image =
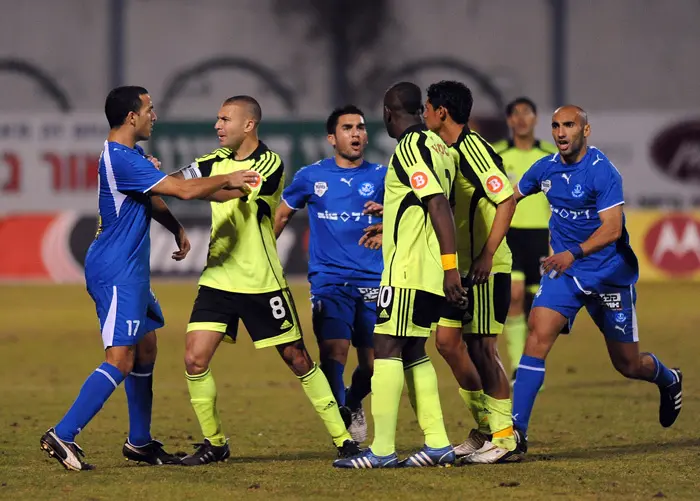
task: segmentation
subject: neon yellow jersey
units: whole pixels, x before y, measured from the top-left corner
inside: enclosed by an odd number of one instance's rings
[[[210,154],[197,159],[182,171],[185,178],[205,177],[229,173],[240,170],[253,170],[260,174],[262,181],[256,186],[251,186],[251,191],[247,196],[221,203],[211,202],[212,218],[210,242],[207,262],[198,284],[217,289],[240,293],[266,293],[286,288],[287,284],[277,252],[275,235],[273,230],[274,216],[279,203],[284,185],[284,165],[279,155],[260,142],[256,150],[246,159],[236,160],[230,149],[220,148]]]
[[[443,273],[440,248],[427,208],[427,198],[440,193],[449,199],[455,174],[455,167],[447,147],[440,137],[419,124],[408,128],[401,137],[388,166],[385,184],[383,223],[383,252],[384,268],[380,285],[420,290],[443,296]]]
[[[513,185],[517,184],[525,172],[538,160],[546,156],[557,153],[557,149],[555,145],[544,141],[536,140],[532,149],[528,150],[517,149],[512,141],[504,141],[494,144],[494,149],[502,158],[506,174]],[[539,193],[523,199],[519,202],[510,227],[524,229],[548,229],[549,220],[551,213],[549,204],[544,193]]]
[[[477,133],[466,127],[455,143],[449,147],[458,170],[455,182],[455,221],[457,232],[457,240],[459,267],[460,271],[467,272],[481,252],[491,231],[496,212],[496,206],[514,194],[512,186],[503,170],[501,159],[489,144]],[[510,273],[512,265],[512,255],[505,238],[494,253],[492,273]]]

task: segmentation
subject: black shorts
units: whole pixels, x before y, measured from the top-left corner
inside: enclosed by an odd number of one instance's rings
[[[539,285],[542,276],[541,269],[541,261],[549,255],[549,231],[546,229],[527,229],[511,228],[507,234],[507,243],[511,250],[513,262],[512,271],[512,280],[524,280],[526,287],[531,287]]]
[[[186,332],[199,331],[208,331],[219,332],[225,335],[224,341],[236,342],[239,319],[242,320],[253,341],[256,348],[261,348],[283,344],[300,339],[302,335],[297,313],[291,294],[287,288],[266,293],[254,294],[229,292],[200,285]]]
[[[510,305],[511,289],[511,276],[507,273],[496,273],[491,275],[486,283],[474,286],[470,284],[467,278],[462,277],[462,286],[468,291],[468,305],[466,309],[460,309],[450,304],[444,299],[441,309],[438,325],[446,327],[462,328],[464,333],[469,334],[495,335],[503,332],[505,322]]]
[[[429,337],[433,324],[439,320],[440,306],[444,299],[443,297],[426,291],[388,286],[381,286],[377,302],[377,318],[374,330],[374,334],[384,334],[399,337]]]

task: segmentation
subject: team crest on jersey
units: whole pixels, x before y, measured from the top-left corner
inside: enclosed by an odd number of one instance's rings
[[[375,190],[375,187],[373,183],[369,182],[364,182],[358,190],[358,192],[361,196],[365,197],[369,197],[374,194]]]
[[[625,314],[620,312],[615,315],[615,321],[618,323],[622,323],[626,321],[626,316]]]
[[[576,198],[581,198],[584,194],[584,192],[581,185],[577,183],[572,191],[572,196]]]
[[[327,182],[319,181],[314,183],[314,193],[319,197],[321,197],[327,192],[328,188]]]
[[[547,194],[550,189],[551,189],[551,184],[552,186],[551,180],[547,179],[548,180],[543,180],[541,183],[541,191],[546,194]]]

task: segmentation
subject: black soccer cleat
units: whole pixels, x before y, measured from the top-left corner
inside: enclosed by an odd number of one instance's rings
[[[516,447],[513,453],[516,454],[526,454],[528,449],[528,439],[526,433],[514,427],[513,433],[514,431],[514,436],[516,440]]]
[[[670,370],[676,378],[675,382],[665,387],[659,387],[660,395],[659,420],[660,424],[664,427],[669,427],[674,424],[682,408],[682,373],[678,367]]]
[[[338,458],[348,458],[356,455],[361,453],[362,451],[358,443],[352,440],[347,439],[343,443],[341,447],[337,447],[338,453]]]
[[[76,443],[67,442],[60,439],[56,434],[54,428],[50,428],[40,439],[40,445],[42,450],[46,451],[49,456],[57,460],[65,469],[74,471],[93,470],[94,466],[81,460],[85,455],[83,451]]]
[[[181,465],[181,459],[175,455],[167,453],[163,448],[163,444],[156,440],[152,440],[147,444],[143,446],[134,446],[127,440],[123,446],[122,453],[126,459],[138,462],[143,462],[152,465]]]
[[[217,462],[222,462],[227,460],[230,456],[230,450],[228,442],[221,446],[213,446],[209,440],[205,438],[203,443],[195,443],[196,451],[192,454],[186,456],[180,460],[180,464],[187,466],[197,466]]]

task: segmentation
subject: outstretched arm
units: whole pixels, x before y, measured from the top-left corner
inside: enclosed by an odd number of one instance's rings
[[[172,233],[179,249],[172,254],[172,258],[177,261],[184,259],[187,255],[191,247],[184,228],[171,211],[165,202],[161,197],[156,195],[151,197],[152,207],[152,218]]]

